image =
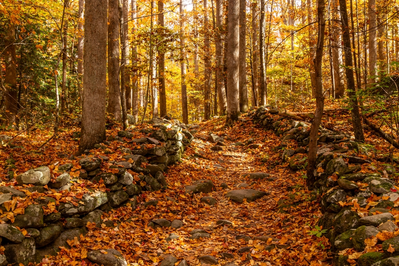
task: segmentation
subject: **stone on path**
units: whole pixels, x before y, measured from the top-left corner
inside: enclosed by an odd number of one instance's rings
[[[236,190],[230,191],[225,196],[235,202],[239,203],[243,203],[244,199],[246,199],[248,203],[249,202],[254,201],[266,195],[267,195],[267,193],[262,191],[259,191],[251,189],[244,189],[240,190]]]
[[[202,192],[203,193],[207,193],[211,192],[214,188],[215,187],[212,181],[208,180],[200,180],[189,186],[186,186],[186,192],[190,193],[190,192],[194,193],[198,193]]]
[[[209,255],[204,255],[206,256],[201,256],[198,258],[201,263],[209,264],[213,265],[217,265],[218,264],[218,260],[214,257]]]
[[[172,220],[171,227],[177,229],[182,227],[183,226],[183,222],[180,220],[174,220],[173,222]]]
[[[209,205],[216,205],[217,202],[215,198],[207,196],[203,197],[200,200],[200,201]]]
[[[87,258],[91,261],[98,264],[106,266],[127,266],[127,263],[125,259],[119,251],[112,249],[107,249],[105,250],[97,250],[89,251],[87,254]]]
[[[177,261],[177,258],[172,255],[167,255],[164,259],[159,265],[162,266],[174,266]]]
[[[154,228],[157,227],[169,227],[171,226],[171,222],[169,220],[162,218],[161,219],[157,219],[153,220],[149,223],[149,227],[150,226]]]

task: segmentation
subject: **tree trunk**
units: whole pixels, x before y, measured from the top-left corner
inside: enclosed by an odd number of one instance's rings
[[[240,0],[240,11],[239,20],[240,18],[239,33],[239,70],[240,74],[239,79],[239,95],[240,111],[245,113],[248,109],[248,99],[246,83],[246,0]]]
[[[312,189],[316,180],[315,179],[316,176],[315,173],[317,154],[317,144],[319,125],[320,127],[324,106],[324,102],[322,80],[322,62],[323,54],[325,23],[324,13],[325,5],[324,0],[318,0],[317,14],[318,22],[318,37],[316,51],[316,55],[314,64],[316,77],[316,86],[315,90],[316,104],[315,116],[313,120],[310,134],[309,139],[308,165],[307,170],[307,185],[309,189]]]
[[[239,112],[240,108],[239,103],[239,0],[229,0],[228,11],[229,20],[228,24],[227,47],[227,78],[228,82],[227,87],[227,111],[226,124],[231,125],[238,120]]]
[[[347,82],[347,87],[349,99],[351,107],[352,124],[356,140],[363,142],[364,138],[362,125],[358,103],[355,86],[353,69],[352,60],[351,44],[349,30],[347,9],[346,4],[346,0],[339,0],[342,26],[342,35],[344,48],[345,62],[345,67]]]
[[[121,46],[122,44],[121,50],[122,54],[121,59],[120,73],[121,77],[121,95],[120,93],[121,99],[120,99],[122,110],[122,117],[123,129],[125,130],[128,125],[127,114],[127,110],[126,105],[127,99],[126,95],[131,95],[130,89],[131,90],[129,82],[129,74],[127,70],[128,60],[129,47],[128,34],[128,17],[129,9],[128,0],[123,0],[122,8],[121,31]]]
[[[335,91],[334,98],[342,98],[344,95],[345,89],[342,78],[340,67],[342,65],[342,61],[340,59],[340,53],[341,39],[339,35],[338,24],[336,21],[339,20],[338,5],[338,0],[333,0],[332,4],[333,4],[332,11],[333,16],[332,27],[332,53],[333,75],[333,79]]]
[[[185,55],[184,48],[185,43],[184,30],[184,11],[183,2],[184,1],[180,0],[180,46],[181,78],[181,95],[182,109],[183,123],[188,123],[188,109],[187,96],[186,75]]]
[[[127,102],[127,108],[128,110],[132,109],[132,113],[134,121],[136,124],[138,121],[139,99],[139,94],[138,96],[139,90],[138,82],[139,76],[138,78],[137,60],[138,62],[137,53],[137,48],[136,46],[132,46],[132,53],[131,51],[132,57],[132,72],[131,70],[132,78],[132,101],[131,103]],[[136,30],[136,25],[138,25],[137,20],[137,5],[136,0],[132,0],[131,3],[131,17],[133,25],[132,28],[132,39],[134,38]],[[129,98],[128,96],[127,99]]]
[[[384,42],[382,39],[384,38],[386,30],[385,20],[386,20],[385,15],[383,10],[380,10],[380,12],[378,12],[377,20],[378,24],[377,37],[378,42],[377,43],[377,60],[378,62],[379,76],[383,77],[382,76],[387,73],[386,72],[386,63]]]
[[[377,51],[376,38],[377,23],[376,14],[376,1],[374,0],[369,0],[368,3],[368,8],[369,30],[369,73],[370,77],[369,82],[371,83],[375,83],[376,79],[375,80],[376,74],[376,68],[377,58],[376,49]]]
[[[219,109],[219,114],[224,115],[226,111],[226,95],[224,79],[223,74],[223,66],[222,61],[223,63],[222,47],[223,47],[222,43],[221,32],[223,31],[222,26],[223,15],[222,0],[216,0],[216,24],[217,28],[216,35],[216,61],[217,59],[216,66],[216,73],[215,78],[217,82],[218,97]]]
[[[159,84],[160,106],[160,116],[164,118],[167,114],[166,97],[165,76],[164,78],[165,72],[165,47],[164,45],[160,45],[158,51],[158,64],[159,64],[158,68],[159,72]],[[161,0],[162,1],[158,1],[158,22],[161,32],[162,36],[164,32],[164,2]]]
[[[259,40],[260,62],[260,105],[263,106],[267,104],[266,77],[265,68],[265,0],[260,0],[261,8],[260,21]]]
[[[120,87],[119,72],[120,63],[119,59],[119,55],[120,19],[119,4],[119,0],[109,0],[109,6],[108,39],[108,84],[109,88],[108,97],[108,104],[107,111],[116,121],[121,121],[121,104],[120,95],[121,91]]]
[[[11,127],[16,125],[16,118],[18,110],[18,104],[17,97],[18,99],[17,82],[16,52],[15,41],[15,27],[11,22],[8,27],[5,41],[6,47],[4,51],[5,65],[5,85],[6,89],[5,96],[5,116],[7,121],[7,125]]]
[[[80,104],[81,106],[83,93],[82,88],[83,68],[83,46],[84,40],[83,36],[84,32],[83,33],[84,5],[84,0],[79,0],[79,8],[78,15],[79,13],[78,30],[78,41],[77,45],[78,61],[78,65],[77,69],[78,73],[78,84],[80,100]]]
[[[67,80],[67,43],[68,23],[68,19],[64,18],[63,32],[62,39],[62,83],[60,99],[61,101],[61,113],[65,112],[66,110]],[[64,3],[65,9],[67,9],[69,5],[69,0],[65,0]]]
[[[252,84],[253,96],[252,98],[253,106],[258,106],[258,97],[257,93],[258,89],[258,65],[257,63],[259,58],[258,54],[257,41],[257,33],[257,10],[258,6],[259,6],[257,1],[253,1],[251,6],[252,14],[252,77]]]
[[[84,90],[82,120],[82,131],[79,146],[79,152],[81,153],[88,149],[93,148],[95,144],[102,142],[105,138],[105,117],[106,95],[106,56],[107,34],[107,1],[86,0],[85,7],[85,11],[84,56],[84,69],[83,84]]]
[[[211,77],[210,73],[211,69],[210,56],[210,44],[208,28],[209,27],[207,11],[207,0],[203,0],[204,10],[204,62],[205,66],[204,67],[204,81],[205,85],[204,92],[204,118],[205,120],[209,120],[211,115]]]

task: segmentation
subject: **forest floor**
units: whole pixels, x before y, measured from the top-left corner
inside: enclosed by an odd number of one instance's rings
[[[181,163],[170,167],[165,175],[168,183],[168,189],[164,191],[152,192],[145,191],[138,199],[138,207],[134,209],[128,205],[104,214],[103,220],[112,225],[99,228],[91,226],[87,235],[79,240],[70,242],[71,249],[63,248],[57,256],[44,259],[40,265],[94,265],[85,258],[88,250],[113,248],[121,252],[130,265],[158,265],[166,255],[172,254],[180,261],[184,259],[191,265],[201,265],[199,257],[209,255],[218,259],[218,266],[231,262],[241,265],[329,265],[332,256],[328,252],[329,245],[327,239],[319,236],[320,229],[316,225],[318,219],[321,215],[317,201],[306,188],[305,170],[291,171],[281,158],[282,149],[280,139],[273,133],[256,126],[248,116],[243,115],[235,126],[230,128],[224,128],[225,118],[215,118],[198,126],[195,139],[187,149]],[[64,138],[48,143],[45,158],[42,153],[35,159],[26,160],[25,164],[13,162],[20,168],[20,173],[32,165],[43,164],[61,152],[67,154],[76,148],[76,143],[70,140],[71,133],[66,132]],[[234,203],[225,196],[228,191],[241,188],[265,191],[267,195],[253,202]],[[216,187],[211,193],[187,194],[184,188],[198,180],[212,180]],[[324,118],[324,124],[332,123],[336,130],[351,130],[348,121],[349,113]],[[152,220],[164,218],[170,221],[177,219],[183,221],[183,226],[177,230],[170,227],[153,228],[148,225]],[[214,144],[207,140],[210,133],[224,136],[222,150],[212,151]],[[191,230],[201,229],[209,233],[210,237],[191,240]],[[246,173],[261,172],[271,174],[268,178],[257,180],[248,179]],[[30,144],[38,146],[49,136],[37,134]],[[209,205],[202,200],[203,196],[212,197],[217,202],[213,205]],[[385,149],[387,145],[379,140],[376,144],[381,149]],[[154,206],[145,203],[150,201],[158,203]]]

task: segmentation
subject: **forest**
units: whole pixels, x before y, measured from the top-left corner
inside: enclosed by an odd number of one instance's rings
[[[382,266],[399,264],[399,3],[395,0],[143,0],[1,0],[0,6],[0,265],[159,265],[163,266],[208,265],[255,265],[262,266],[289,265]]]

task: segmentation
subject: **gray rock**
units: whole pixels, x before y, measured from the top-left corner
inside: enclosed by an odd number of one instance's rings
[[[224,140],[223,138],[218,136],[218,135],[211,133],[210,135],[209,133],[208,141],[212,142],[212,143],[223,142]]]
[[[60,205],[58,211],[60,211],[62,215],[71,216],[77,214],[81,214],[88,213],[101,206],[108,202],[108,197],[106,192],[98,191],[95,192],[91,194],[84,194],[82,198],[79,202],[79,206],[74,206],[73,204],[69,203],[64,203]]]
[[[209,205],[213,205],[212,206],[217,204],[217,202],[215,198],[207,196],[203,197],[200,200],[200,201]]]
[[[399,193],[395,192],[388,192],[390,193],[383,194],[383,198],[384,197],[388,196],[390,198],[387,200],[394,202],[398,199],[399,199]]]
[[[190,193],[208,193],[212,191],[215,187],[212,181],[208,180],[200,180],[191,185],[186,187],[186,192]]]
[[[193,233],[190,238],[191,239],[209,238],[212,236],[208,233],[204,232],[195,232],[197,233]]]
[[[201,263],[209,264],[213,265],[217,265],[218,264],[218,260],[214,257],[209,255],[204,255],[206,256],[201,256],[198,258]]]
[[[140,177],[144,182],[145,180],[146,185],[147,186],[145,186],[148,191],[157,191],[161,189],[162,189],[162,185],[153,177],[149,175],[144,175],[146,176],[140,176]]]
[[[20,230],[13,226],[8,224],[0,224],[0,236],[5,238],[15,243],[21,243],[25,238],[25,237]]]
[[[4,254],[0,254],[0,266],[6,266],[8,263],[6,256]]]
[[[97,250],[89,251],[87,254],[87,258],[91,261],[98,264],[106,266],[127,266],[127,263],[125,259],[119,251],[112,249],[107,249],[105,250]]]
[[[58,213],[52,213],[44,217],[44,222],[47,223],[53,223],[58,222],[61,218],[61,213],[57,212]]]
[[[29,170],[26,172],[16,177],[16,181],[17,181],[19,185],[27,184],[40,185],[44,186],[48,184],[51,178],[50,171],[49,167],[45,166],[42,166],[37,168]]]
[[[97,209],[98,210],[95,210],[86,215],[82,220],[83,220],[83,224],[85,225],[89,222],[91,223],[95,223],[97,227],[100,227],[102,222],[102,218],[103,212],[102,211]]]
[[[223,252],[222,254],[221,252],[221,257],[224,259],[233,259],[234,258],[234,254],[229,253],[225,252]]]
[[[0,194],[0,205],[7,201],[8,201],[12,200],[12,196],[14,196],[10,193],[5,193],[7,194]]]
[[[134,136],[131,132],[127,131],[120,131],[117,133],[119,137],[130,138],[130,139],[134,137]]]
[[[252,190],[254,189],[244,189],[240,190],[236,190],[230,191],[226,194],[226,197],[235,202],[239,203],[243,203],[244,199],[248,200],[247,201],[247,202],[251,202],[263,197],[263,196],[267,195],[267,193],[262,191]]]
[[[166,141],[167,139],[167,135],[165,131],[161,129],[159,129],[150,134],[150,137],[157,139],[159,141]]]
[[[395,167],[389,164],[386,164],[385,166],[385,170],[388,174],[392,174],[396,173],[396,171]]]
[[[372,173],[354,173],[352,174],[346,174],[341,177],[342,178],[352,181],[361,181],[368,177],[377,177],[381,178],[381,175]]]
[[[220,226],[227,225],[232,225],[233,223],[231,221],[227,220],[218,220],[216,223],[216,225]]]
[[[174,220],[173,222],[172,220],[171,227],[177,229],[182,227],[183,226],[183,222],[180,220]]]
[[[376,207],[374,207],[369,210],[369,215],[372,215],[382,213],[389,213],[390,211],[388,209],[384,208]]]
[[[151,175],[155,176],[156,173],[160,171],[161,172],[163,172],[165,170],[165,166],[160,164],[159,165],[155,164],[148,164],[146,167],[146,168],[150,173]]]
[[[58,189],[66,185],[70,182],[70,175],[68,173],[64,173],[57,177],[56,177],[55,181],[49,183],[49,187],[53,188]]]
[[[380,214],[369,216],[364,217],[359,220],[359,225],[364,225],[379,226],[380,224],[390,220],[392,221],[395,220],[392,214],[390,213],[382,213]]]
[[[326,193],[322,198],[321,203],[322,210],[325,212],[339,212],[342,208],[339,204],[340,201],[345,201],[346,199],[346,193],[343,189],[339,188],[339,189],[334,188]]]
[[[118,177],[115,175],[111,173],[103,173],[101,174],[96,176],[91,180],[93,183],[97,183],[101,181],[101,179],[106,186],[112,185],[118,182]]]
[[[30,237],[35,238],[39,236],[40,236],[40,231],[38,229],[34,228],[26,228],[27,232]]]
[[[108,194],[108,198],[109,202],[112,207],[117,207],[121,205],[121,204],[125,202],[129,199],[129,195],[125,191],[121,190],[114,192],[109,192]]]
[[[35,205],[30,205],[25,209],[25,213],[20,215],[16,215],[13,225],[22,228],[30,228],[28,227],[34,228],[38,228],[43,227],[44,223],[44,213],[41,205],[39,205],[33,204]]]
[[[397,236],[383,242],[382,244],[382,248],[386,254],[391,255],[391,254],[398,255],[399,253],[399,236]],[[390,245],[394,248],[395,252],[394,253],[390,253],[388,250],[390,246]]]
[[[157,200],[150,200],[144,203],[145,208],[146,207],[153,206],[157,206],[157,205],[159,201]]]
[[[378,194],[381,194],[390,192],[393,187],[394,189],[394,186],[391,180],[384,178],[370,177],[366,177],[368,178],[364,179],[364,182],[369,184],[369,188],[371,192]]]
[[[174,266],[177,261],[177,258],[172,255],[166,255],[162,262],[158,265],[163,266]]]
[[[358,189],[358,186],[353,182],[349,180],[340,178],[339,180],[338,178],[338,184],[342,189],[347,190],[353,190]]]
[[[4,245],[5,249],[4,253],[7,259],[8,263],[13,264],[19,264],[28,265],[29,263],[34,261],[35,253],[36,250],[35,241],[33,238],[25,238],[22,243],[18,244],[16,244]]]
[[[23,192],[11,187],[6,187],[2,186],[4,187],[0,187],[0,192],[6,194],[6,193],[10,193],[14,196],[23,198],[26,197],[26,194]]]
[[[48,226],[41,229],[40,232],[40,236],[36,238],[36,245],[38,248],[43,247],[53,242],[58,238],[61,233],[63,229],[63,228],[61,225],[57,224],[52,224]]]
[[[169,220],[162,218],[161,219],[157,219],[153,220],[149,223],[149,227],[150,226],[154,228],[157,227],[169,227],[171,226],[171,222]]]
[[[392,232],[396,231],[397,227],[398,228],[395,223],[389,220],[390,221],[387,221],[378,226],[378,230],[382,232],[385,231]]]
[[[340,234],[351,229],[358,227],[359,222],[360,218],[358,214],[356,212],[349,210],[342,210],[337,214],[332,222],[333,226],[334,226],[334,230],[336,234]]]
[[[369,252],[360,256],[357,261],[357,265],[360,266],[369,266],[376,262],[377,262],[383,259],[384,258],[384,254],[379,252]]]
[[[123,185],[128,186],[133,184],[133,177],[130,173],[126,171],[122,176],[122,177],[119,178],[118,182],[122,184]]]
[[[67,172],[71,170],[73,168],[73,164],[69,163],[61,165],[58,168],[58,172]]]
[[[179,266],[189,266],[188,262],[187,261],[183,259],[178,265]]]
[[[166,188],[167,186],[166,178],[165,177],[162,172],[158,171],[160,172],[158,172],[155,174],[155,178],[158,182],[158,183],[162,185],[163,188]]]
[[[141,194],[141,187],[135,184],[134,184],[127,186],[125,192],[126,190],[126,193],[130,196],[138,195]]]
[[[65,226],[65,228],[69,229],[74,228],[82,227],[86,225],[85,224],[83,220],[84,219],[78,218],[66,218],[65,221],[66,221]]]
[[[371,265],[374,266],[399,266],[399,257],[390,257],[392,258],[388,258],[377,262]]]
[[[179,239],[179,235],[175,234],[176,233],[171,233],[168,237],[167,239],[166,237],[166,241],[168,241],[168,242],[175,239]]]
[[[331,159],[333,160],[329,161],[326,167],[326,171],[325,171],[327,175],[330,175],[334,173],[338,173],[340,175],[344,174],[348,169],[348,167],[344,160],[343,161],[342,157],[338,157],[340,158]]]
[[[334,241],[334,247],[338,250],[342,250],[353,247],[353,243],[352,238],[354,234],[355,230],[356,229],[351,229],[337,236]]]
[[[368,238],[371,237],[375,236],[380,232],[373,226],[367,226],[363,225],[363,226],[358,227],[354,233],[353,237],[352,238],[354,248],[359,251],[362,251],[366,246],[364,241]]]
[[[243,247],[237,250],[239,251],[236,251],[240,254],[247,253],[245,252],[250,252],[251,251],[251,247]]]
[[[79,163],[83,169],[87,171],[87,172],[91,172],[91,171],[95,170],[100,167],[101,164],[101,160],[99,158],[87,157],[80,160]]]

